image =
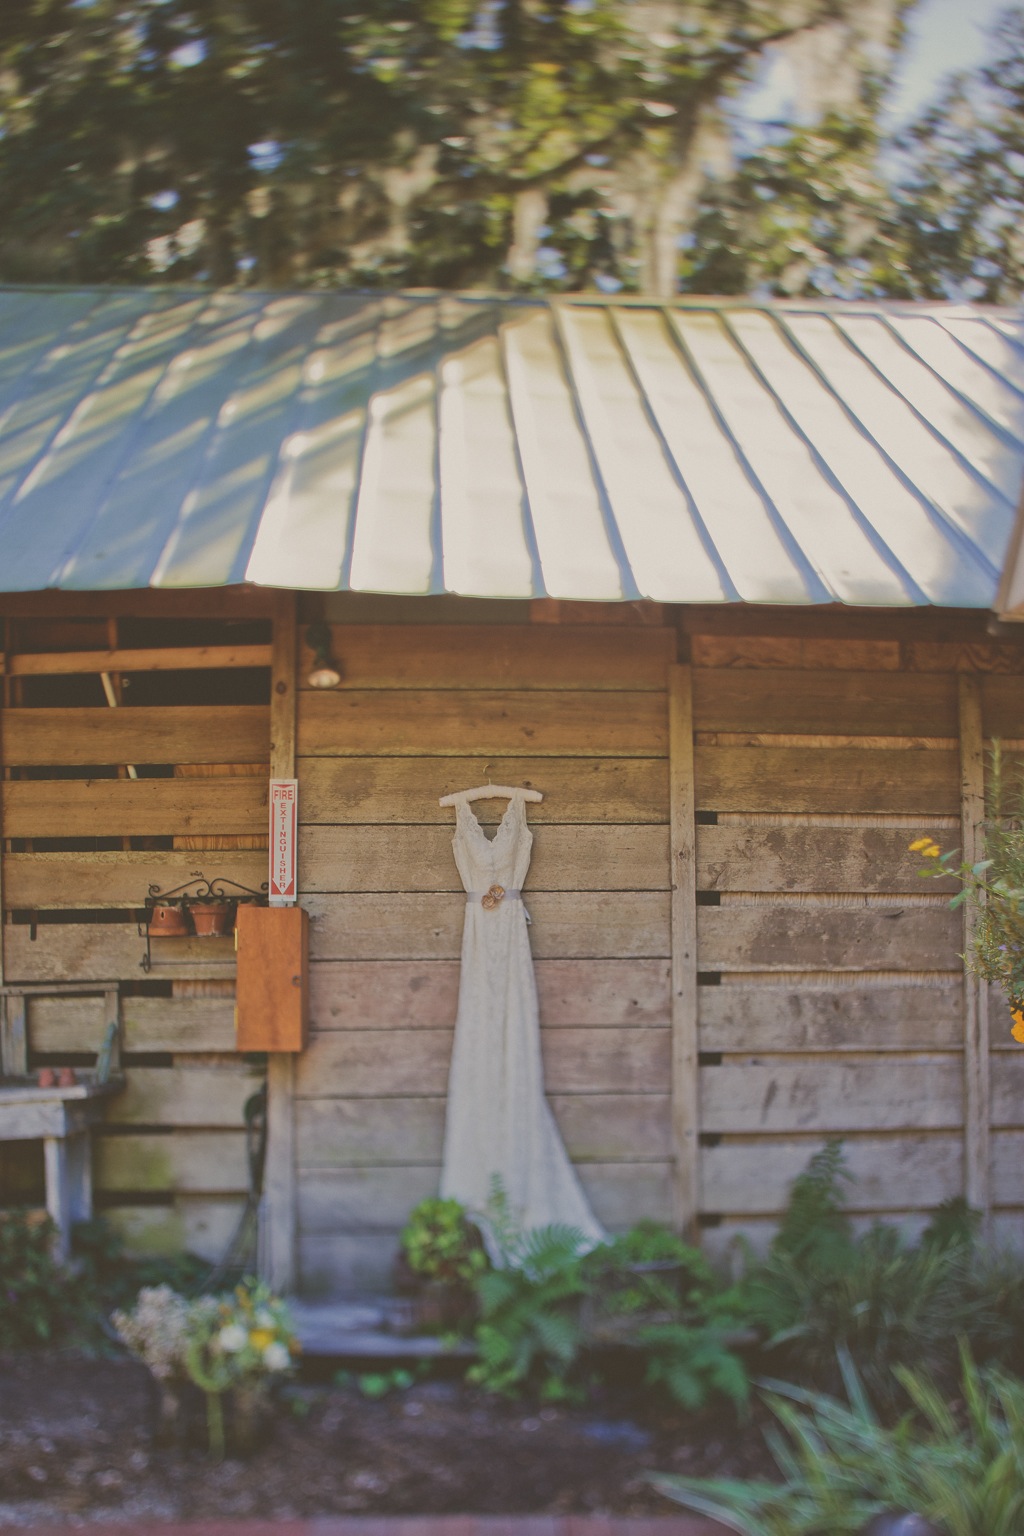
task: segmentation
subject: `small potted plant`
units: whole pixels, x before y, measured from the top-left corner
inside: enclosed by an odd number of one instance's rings
[[[420,1202],[411,1212],[400,1238],[400,1249],[395,1266],[396,1290],[412,1299],[410,1331],[447,1331],[465,1328],[476,1316],[476,1283],[490,1266],[479,1229],[469,1218],[463,1206],[455,1199],[428,1198]]]
[[[154,937],[182,937],[187,935],[189,931],[186,914],[182,903],[177,901],[157,902],[150,908],[147,927],[149,934]]]
[[[188,905],[196,937],[222,937],[230,931],[234,912],[234,903],[219,897],[194,897],[189,899]]]

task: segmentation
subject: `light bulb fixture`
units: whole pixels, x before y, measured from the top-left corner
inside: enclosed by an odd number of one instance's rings
[[[322,689],[331,689],[339,686],[342,679],[340,669],[331,654],[331,639],[329,627],[325,621],[321,620],[310,625],[306,630],[305,643],[314,654],[313,664],[307,675],[307,683],[311,688]]]

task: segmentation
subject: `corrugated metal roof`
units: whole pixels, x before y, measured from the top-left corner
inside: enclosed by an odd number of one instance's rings
[[[969,307],[683,300],[669,305],[578,297],[523,303],[470,296],[24,289],[0,291],[0,590],[210,586],[248,581],[281,587],[497,597],[712,602],[992,605],[1024,473],[1024,320],[1013,312]]]

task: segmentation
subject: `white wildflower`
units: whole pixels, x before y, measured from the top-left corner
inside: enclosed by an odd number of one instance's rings
[[[220,1348],[226,1353],[237,1353],[244,1349],[248,1341],[248,1331],[239,1324],[228,1324],[220,1330],[217,1338]]]
[[[279,1371],[286,1370],[291,1362],[290,1354],[286,1345],[279,1341],[275,1341],[266,1346],[263,1352],[263,1363],[269,1371]]]

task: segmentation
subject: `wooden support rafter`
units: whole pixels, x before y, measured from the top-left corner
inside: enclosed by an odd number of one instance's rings
[[[965,968],[963,980],[964,992],[964,1194],[969,1205],[981,1213],[983,1225],[988,1229],[991,1211],[990,1082],[988,984]],[[981,678],[975,675],[963,674],[958,679],[961,785],[961,855],[972,864],[984,857],[985,784]],[[962,907],[964,954],[971,952],[978,921],[978,909],[969,902]]]
[[[295,1098],[295,1056],[290,1053],[272,1053],[268,1066],[268,1137],[265,1178],[262,1270],[269,1284],[278,1292],[290,1292],[296,1285],[297,1205]],[[294,593],[275,593],[271,679],[270,739],[270,777],[294,778],[296,755],[296,685],[297,617]]]
[[[697,941],[695,871],[695,809],[692,685],[690,665],[673,665],[668,670],[670,783],[672,1052],[672,1136],[676,1175],[676,1221],[679,1231],[690,1237],[695,1236],[699,1201],[699,1134],[697,988]]]

